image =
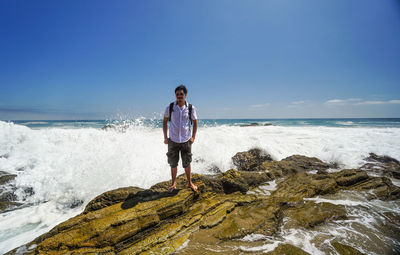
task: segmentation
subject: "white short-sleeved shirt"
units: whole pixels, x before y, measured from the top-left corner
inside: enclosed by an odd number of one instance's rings
[[[175,100],[174,104],[170,123],[169,128],[169,138],[174,142],[179,143],[183,143],[188,141],[191,137],[191,126],[189,116],[189,104],[187,100],[184,106],[180,107]],[[192,120],[197,120],[196,108],[192,104]],[[164,117],[169,118],[169,104],[165,110]]]

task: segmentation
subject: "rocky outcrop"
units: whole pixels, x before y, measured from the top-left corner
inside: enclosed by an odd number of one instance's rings
[[[134,187],[124,187],[118,189],[112,190],[104,193],[96,197],[87,204],[85,208],[84,213],[89,213],[87,212],[98,210],[126,200],[131,197],[142,198],[143,196],[137,195],[139,191],[143,191],[145,190],[140,188]],[[149,200],[154,200],[153,197],[149,196],[148,197]],[[143,195],[145,196],[150,194],[148,194],[148,193]]]
[[[0,213],[3,212],[4,212],[20,205],[22,204],[14,201],[8,201],[8,196],[1,196],[0,199]],[[7,195],[9,195],[8,193]]]
[[[278,184],[278,188],[279,192],[275,192],[271,194],[271,198],[281,202],[298,202],[307,197],[313,197],[328,194],[333,194],[341,190],[368,191],[367,195],[370,199],[395,200],[400,198],[400,188],[392,184],[390,180],[386,178],[368,176],[364,171],[356,169],[346,169],[338,172],[326,174],[318,174],[310,175],[306,173],[296,173]]]
[[[342,244],[338,242],[331,242],[332,245],[340,255],[362,255],[364,254],[360,252],[356,249],[348,245]]]
[[[368,162],[367,163],[363,165],[360,169],[369,171],[374,172],[382,176],[392,178],[400,179],[400,165],[399,161],[395,159],[388,156],[380,156],[373,153],[370,153],[368,157],[364,159]]]
[[[313,157],[308,157],[300,155],[292,155],[280,161],[264,161],[260,167],[260,169],[265,170],[269,172],[276,177],[281,177],[296,173],[304,172],[308,171],[315,170],[322,172],[330,168],[336,168],[336,164],[329,164],[322,161],[317,158]]]
[[[13,180],[14,180],[17,175],[8,173],[3,171],[0,171],[0,213],[13,208],[21,204],[17,202],[16,201],[17,197],[16,196],[13,192],[8,190],[4,188],[4,185],[6,185]]]
[[[204,184],[204,188],[203,192],[220,193],[230,194],[238,191],[244,194],[252,187],[256,187],[261,184],[274,179],[268,172],[249,172],[237,171],[232,169],[217,175],[200,175],[194,174],[191,179],[195,182],[200,182]],[[152,186],[150,190],[157,192],[163,192],[170,187],[170,181],[165,181]],[[177,188],[182,189],[187,187],[186,179],[182,177],[177,179]]]
[[[118,127],[114,124],[107,124],[105,125],[100,129],[105,130],[114,130]]]
[[[6,172],[2,171],[0,171],[0,185],[3,185],[12,180],[16,178],[15,177],[18,175],[12,174],[10,174]]]
[[[372,162],[377,162],[385,164],[386,163],[391,163],[400,164],[399,161],[391,157],[387,156],[381,156],[377,155],[374,153],[369,153],[369,158],[368,156],[365,160]]]
[[[290,244],[279,244],[277,248],[276,248],[272,251],[265,254],[272,255],[284,255],[288,254],[293,255],[308,255],[310,254],[301,249],[297,247]]]
[[[253,123],[240,125],[240,127],[245,127],[256,126],[260,126],[260,124],[255,122]]]
[[[260,149],[259,148],[255,148],[248,151],[243,152],[239,152],[235,155],[232,158],[233,163],[237,168],[240,171],[259,171],[264,169],[260,168],[263,162],[268,161],[272,161],[272,157]]]
[[[270,123],[265,123],[262,125],[258,123],[254,122],[255,123],[245,124],[240,125],[240,127],[245,127],[260,126],[270,126],[274,124]]]
[[[346,211],[343,205],[336,205],[329,203],[324,202],[322,203],[315,203],[311,201],[306,201],[289,207],[285,212],[285,216],[289,219],[286,227],[295,228],[301,227],[305,228],[310,229],[329,220],[343,220],[347,219]]]
[[[400,198],[400,190],[386,178],[368,176],[365,171],[357,169],[349,169],[331,173],[324,171],[331,165],[314,158],[297,155],[278,161],[267,160],[257,164],[257,168],[263,166],[263,171],[239,171],[232,169],[220,174],[210,175],[193,174],[192,178],[199,188],[197,193],[188,188],[184,175],[177,176],[177,190],[171,193],[166,193],[171,182],[167,181],[156,184],[149,189],[130,187],[121,188],[103,193],[92,200],[82,213],[58,225],[51,230],[19,249],[25,249],[25,254],[171,254],[177,251],[183,254],[211,254],[209,247],[216,244],[228,254],[241,254],[233,245],[238,239],[250,234],[261,234],[265,236],[279,236],[282,226],[296,228],[312,229],[327,222],[347,219],[345,206],[323,202],[319,203],[306,199],[328,194],[334,194],[342,190],[367,191],[370,199],[396,200]],[[288,244],[281,244],[268,254],[308,254],[300,248]],[[276,190],[271,191],[270,195],[256,194],[248,192],[273,179],[277,182]],[[248,162],[254,159],[254,152],[247,152]],[[307,170],[322,170],[316,174],[308,174]],[[342,245],[336,249],[352,249]],[[17,248],[7,254],[16,254]]]
[[[127,131],[130,127],[131,126],[127,123],[113,124],[110,123],[105,125],[100,129],[107,131],[115,131],[123,133]]]

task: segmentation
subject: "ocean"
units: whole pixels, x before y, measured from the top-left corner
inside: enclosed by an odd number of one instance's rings
[[[23,205],[17,209],[0,213],[0,254],[26,243],[64,221],[82,212],[88,202],[103,192],[121,187],[132,186],[147,188],[158,182],[170,179],[170,172],[166,156],[167,146],[163,143],[162,120],[139,118],[132,120],[128,120],[24,121],[0,121],[0,171],[18,175],[15,179],[3,188],[2,193],[12,191]],[[386,155],[400,160],[400,118],[382,119],[215,119],[199,120],[199,127],[195,142],[192,148],[193,155],[192,172],[203,174],[214,173],[216,168],[223,172],[234,167],[230,158],[238,152],[257,147],[262,149],[277,160],[296,154],[315,157],[327,162],[337,163],[341,168],[356,168],[365,163],[364,159],[371,152],[381,155]],[[354,198],[343,197],[339,200],[348,205],[349,213],[354,214],[355,222],[367,221],[372,227],[379,218],[354,208],[364,202],[361,207],[377,213],[386,210],[399,214],[400,206],[398,202],[364,201],[360,198],[354,206]],[[311,241],[313,233],[287,232],[287,242],[300,245],[307,251],[313,254],[324,254],[320,247]],[[373,244],[369,247],[361,244],[357,248],[369,254],[379,254],[379,245]],[[242,247],[243,251],[265,252],[275,245],[267,242],[258,249]],[[387,246],[400,248],[400,240],[382,238]],[[319,231],[335,231],[341,235],[350,234],[337,226]],[[250,243],[258,237],[250,236],[244,239]],[[184,173],[180,164],[178,174]],[[350,231],[358,232],[355,228]]]

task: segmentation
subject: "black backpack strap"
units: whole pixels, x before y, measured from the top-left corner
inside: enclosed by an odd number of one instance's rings
[[[171,104],[170,102],[169,111],[169,117],[168,121],[171,121],[171,117],[173,110],[174,102],[172,102]]]
[[[192,104],[189,104],[189,116],[190,124],[192,125],[193,124],[192,117]]]

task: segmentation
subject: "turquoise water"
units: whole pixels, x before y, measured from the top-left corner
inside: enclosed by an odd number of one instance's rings
[[[215,126],[226,125],[231,126],[244,125],[248,125],[252,123],[256,123],[260,125],[271,124],[277,126],[315,126],[338,127],[400,127],[400,118],[331,118],[327,119],[199,119],[199,127],[210,126]],[[127,120],[45,120],[47,121],[39,120],[34,120],[24,121],[22,120],[10,121],[16,124],[20,124],[32,128],[46,128],[50,127],[73,128],[84,128],[88,127],[95,128],[100,128],[108,124],[122,124],[138,126],[144,126],[158,128],[162,126],[162,120],[157,119],[153,119],[137,118],[139,119]]]

